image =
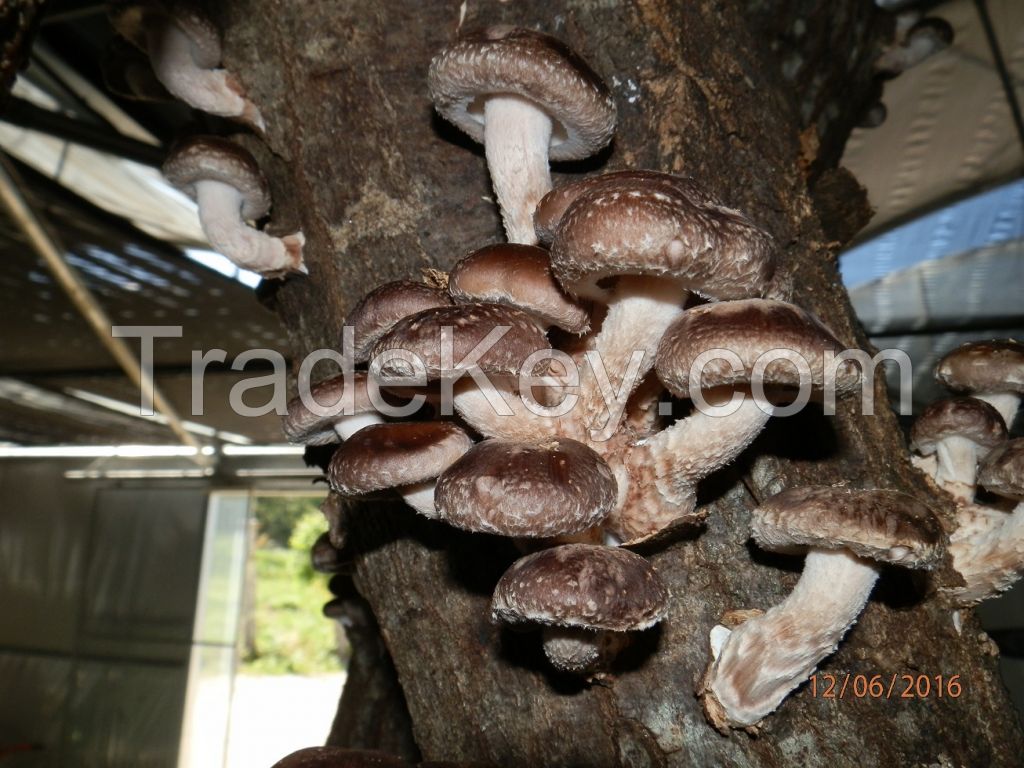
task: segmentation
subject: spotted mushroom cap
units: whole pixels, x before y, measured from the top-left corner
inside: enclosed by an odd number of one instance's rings
[[[478,142],[484,142],[484,98],[490,95],[515,95],[528,100],[545,111],[554,123],[549,150],[551,160],[574,160],[588,157],[608,144],[614,132],[616,117],[615,105],[605,84],[582,59],[561,41],[537,31],[501,25],[465,35],[444,48],[431,62],[428,77],[428,87],[436,109],[445,118]]]
[[[667,613],[669,594],[657,573],[643,557],[625,549],[585,544],[568,544],[544,550],[517,560],[500,579],[494,591],[491,606],[492,621],[514,625],[532,624],[618,631],[644,630],[659,622]]]
[[[375,411],[375,407],[370,398],[367,386],[368,378],[366,373],[356,372],[348,375],[342,374],[330,377],[310,387],[310,393],[322,411],[316,414],[299,395],[288,402],[286,415],[282,417],[282,429],[288,441],[295,444],[312,445],[321,445],[339,442],[340,438],[333,427],[338,418]]]
[[[616,502],[617,486],[610,468],[596,452],[579,442],[566,438],[538,444],[495,438],[477,444],[442,474],[438,481],[435,500],[440,517],[451,525],[472,531],[515,537],[547,537],[580,532],[599,524],[611,511]]]
[[[614,187],[625,182],[636,182],[651,188],[660,188],[664,191],[679,190],[695,200],[702,200],[705,204],[712,205],[720,204],[717,200],[691,179],[655,171],[645,170],[622,170],[580,179],[560,186],[547,193],[539,202],[534,214],[535,229],[539,241],[546,246],[553,241],[558,225],[568,208],[583,194]]]
[[[163,165],[162,172],[168,182],[194,200],[196,196],[195,184],[204,181],[216,181],[232,186],[240,192],[243,198],[242,217],[250,220],[259,219],[270,211],[271,199],[268,185],[254,157],[239,145],[223,138],[211,136],[195,136],[176,145]]]
[[[607,278],[622,275],[649,275],[671,279],[686,289],[714,299],[735,299],[763,295],[775,270],[774,240],[738,211],[726,207],[691,180],[650,172],[615,176],[578,196],[561,217],[549,252],[555,276],[569,293],[589,298],[602,298],[606,292],[598,283]]]
[[[835,549],[845,548],[862,557],[912,568],[929,568],[938,560],[942,551],[942,530],[938,519],[929,507],[910,495],[890,490],[861,490],[833,487],[811,487],[790,488],[763,502],[752,514],[752,530],[755,541],[764,549],[786,551],[795,546]]]
[[[536,246],[508,243],[502,243],[484,247],[461,259],[449,273],[448,291],[457,303],[485,302],[515,306],[540,319],[545,326],[554,325],[572,333],[581,334],[589,330],[590,321],[588,312],[578,303],[570,299],[553,278],[547,252]]]
[[[312,747],[301,749],[290,754],[275,763],[271,768],[411,768],[412,764],[398,757],[381,752],[370,750],[362,750],[328,746],[324,747]]]
[[[1024,344],[1014,340],[1005,339],[965,343],[947,354],[938,363],[935,374],[938,381],[953,391],[980,393],[1015,393],[1024,394]]]
[[[354,359],[356,363],[368,361],[375,343],[401,319],[424,310],[452,304],[447,294],[438,288],[424,283],[405,280],[400,280],[383,284],[370,292],[359,301],[346,318],[345,326],[352,326],[355,344]]]
[[[480,348],[483,352],[473,365],[486,373],[517,375],[525,360],[536,351],[549,349],[550,345],[544,333],[524,310],[496,304],[479,303],[438,307],[425,310],[401,319],[373,347],[371,359],[389,350],[401,350],[419,357],[426,369],[427,376],[434,379],[449,377],[469,369],[459,365],[470,365],[463,361],[497,328],[507,329],[493,345],[483,344]],[[388,376],[406,376],[411,370],[403,360],[393,360],[381,365],[381,374]],[[450,328],[452,343],[450,369],[442,358],[444,328]]]
[[[998,411],[986,402],[970,397],[947,398],[929,404],[916,419],[911,431],[911,447],[924,456],[935,452],[938,442],[949,437],[960,437],[970,440],[982,448],[993,448],[1007,440],[1007,428]]]
[[[437,477],[472,446],[472,440],[466,432],[452,422],[431,421],[427,422],[400,422],[379,424],[363,427],[336,450],[329,465],[327,475],[331,488],[344,495],[351,496],[424,482]]]
[[[1001,446],[992,451],[980,466],[978,480],[985,489],[1000,496],[1024,501],[1024,438],[1017,438],[1006,442]]]
[[[750,299],[701,305],[685,311],[667,330],[659,346],[655,367],[660,379],[673,394],[680,397],[690,397],[690,371],[701,368],[694,361],[707,350],[724,349],[736,354],[740,361],[717,358],[707,361],[701,372],[702,388],[750,383],[757,360],[766,352],[779,349],[795,352],[808,364],[811,388],[819,392],[824,387],[826,377],[825,352],[841,352],[843,345],[815,316],[794,304],[766,299]],[[794,364],[781,359],[767,365],[763,372],[763,383],[785,387],[800,387],[800,373]],[[836,392],[843,395],[856,388],[860,381],[860,369],[851,361],[845,361],[836,366]]]

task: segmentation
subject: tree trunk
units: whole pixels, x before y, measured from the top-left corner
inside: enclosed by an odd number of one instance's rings
[[[268,120],[267,150],[279,158],[269,169],[278,219],[298,219],[305,234],[309,277],[286,280],[271,297],[291,332],[295,359],[318,347],[335,345],[346,310],[376,283],[450,267],[459,256],[502,237],[481,149],[434,116],[424,82],[430,57],[462,29],[499,22],[538,27],[571,43],[612,86],[621,119],[613,149],[595,161],[557,169],[556,181],[599,169],[651,168],[691,175],[773,234],[781,247],[781,273],[793,281],[796,301],[819,314],[847,345],[866,345],[836,271],[836,252],[868,218],[864,193],[836,163],[850,128],[877,93],[869,68],[881,37],[890,26],[868,0],[786,0],[781,2],[542,0],[414,0],[374,3],[319,0],[222,0],[213,10],[225,30],[226,58]],[[960,674],[962,696],[912,700],[824,699],[801,687],[768,719],[760,736],[721,736],[706,723],[693,692],[708,661],[708,630],[728,608],[768,608],[789,593],[801,561],[767,556],[748,544],[749,510],[761,499],[789,485],[822,484],[898,488],[926,498],[951,526],[952,508],[909,467],[903,435],[889,410],[862,417],[850,403],[833,419],[811,414],[777,421],[736,466],[700,489],[711,513],[701,532],[645,551],[674,594],[670,617],[617,665],[614,675],[594,685],[571,685],[547,672],[536,636],[510,636],[489,623],[488,602],[493,584],[518,554],[507,541],[456,532],[392,507],[368,507],[355,520],[356,584],[374,612],[408,706],[415,742],[425,759],[477,760],[509,765],[1012,765],[1024,754],[1024,741],[985,638],[971,615],[959,637],[937,588],[958,583],[948,563],[922,581],[886,573],[863,617],[823,669],[836,674]]]

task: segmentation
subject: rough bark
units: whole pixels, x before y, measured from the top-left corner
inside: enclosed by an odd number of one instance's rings
[[[502,237],[481,150],[433,116],[424,77],[431,57],[459,28],[499,22],[536,26],[568,41],[606,77],[616,96],[621,123],[613,149],[592,162],[558,170],[570,174],[631,166],[691,174],[773,233],[781,247],[782,273],[793,280],[796,301],[818,313],[847,344],[866,344],[836,272],[836,251],[866,219],[867,203],[850,177],[834,167],[847,134],[877,87],[870,79],[870,60],[885,26],[868,0],[766,3],[571,0],[354,2],[261,0],[224,0],[216,9],[225,30],[227,60],[268,118],[267,148],[281,159],[271,181],[284,208],[301,217],[310,276],[280,284],[272,298],[292,333],[294,358],[335,341],[347,309],[373,285],[433,267],[446,270],[460,255]],[[391,507],[368,507],[355,523],[356,585],[373,610],[408,704],[415,741],[425,759],[484,760],[506,765],[1012,765],[1024,751],[1024,740],[979,627],[970,615],[959,638],[936,588],[957,581],[947,564],[924,581],[887,572],[861,620],[824,669],[835,674],[960,674],[965,693],[957,699],[825,701],[803,687],[768,720],[760,737],[719,735],[706,724],[693,691],[707,663],[709,629],[727,608],[769,608],[793,587],[801,561],[762,554],[748,543],[748,511],[758,500],[786,486],[815,483],[901,488],[924,497],[950,521],[951,505],[911,470],[896,419],[881,404],[875,416],[858,416],[852,403],[831,420],[812,413],[776,422],[735,469],[706,483],[700,496],[711,509],[705,530],[646,552],[675,594],[669,620],[627,653],[607,680],[587,687],[549,674],[535,636],[511,636],[488,623],[490,589],[517,552],[505,541],[455,532]],[[781,66],[796,52],[800,65]]]

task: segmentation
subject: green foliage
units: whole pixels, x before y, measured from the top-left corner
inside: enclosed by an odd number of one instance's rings
[[[319,498],[308,496],[265,496],[255,498],[254,514],[259,525],[260,533],[268,538],[276,546],[287,547],[292,532],[298,520],[310,511],[318,512]]]
[[[302,554],[303,558],[303,566],[300,570],[300,577],[307,581],[313,578],[316,574],[312,567],[310,555],[310,551],[317,538],[327,530],[328,526],[323,514],[317,510],[305,512],[296,522],[289,539],[289,549]]]
[[[242,664],[242,672],[252,674],[291,674],[310,675],[334,672],[344,669],[337,651],[336,623],[322,615],[322,605],[333,597],[326,586],[326,577],[319,574],[309,580],[300,577],[301,570],[308,561],[308,554],[292,550],[265,548],[254,551],[257,582],[255,608],[256,634],[256,654]]]

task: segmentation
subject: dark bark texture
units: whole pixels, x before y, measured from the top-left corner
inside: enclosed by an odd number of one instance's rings
[[[3,0],[0,4],[0,109],[4,106],[16,75],[27,59],[30,49],[31,42],[39,17],[44,0]]]
[[[302,221],[310,276],[286,281],[270,297],[292,332],[294,360],[316,347],[335,345],[345,313],[365,291],[385,280],[418,276],[422,268],[448,269],[459,256],[502,237],[481,149],[433,116],[424,80],[431,56],[462,29],[500,22],[536,27],[566,40],[606,78],[616,97],[621,122],[613,148],[592,162],[557,169],[557,180],[599,170],[651,168],[691,175],[774,234],[797,302],[816,312],[850,345],[866,344],[836,272],[836,250],[867,220],[868,204],[853,178],[835,166],[850,128],[878,92],[870,76],[870,62],[889,24],[868,0],[758,2],[573,0],[346,2],[322,0],[223,0],[213,9],[225,31],[226,57],[268,119],[266,146],[278,217]],[[723,738],[706,723],[693,692],[708,660],[708,630],[728,608],[767,608],[785,596],[798,578],[801,560],[764,555],[748,542],[750,508],[787,485],[814,484],[899,488],[923,497],[950,522],[952,506],[911,469],[897,420],[882,406],[876,416],[859,416],[851,403],[832,419],[811,413],[775,422],[737,466],[701,486],[701,500],[711,510],[703,530],[645,551],[674,593],[670,617],[621,658],[609,678],[586,686],[552,675],[543,661],[537,636],[508,635],[488,622],[488,602],[494,583],[517,553],[506,541],[464,534],[424,521],[395,505],[367,507],[354,517],[355,582],[375,616],[407,704],[415,742],[425,759],[476,760],[508,765],[643,766],[1020,765],[1024,741],[984,635],[970,614],[959,637],[938,588],[958,580],[947,564],[922,580],[886,572],[865,614],[823,669],[834,674],[960,674],[961,697],[890,700],[815,698],[806,686],[792,694],[755,737],[739,732]],[[353,729],[334,731],[355,743],[375,745]],[[359,710],[358,690],[342,707]]]

